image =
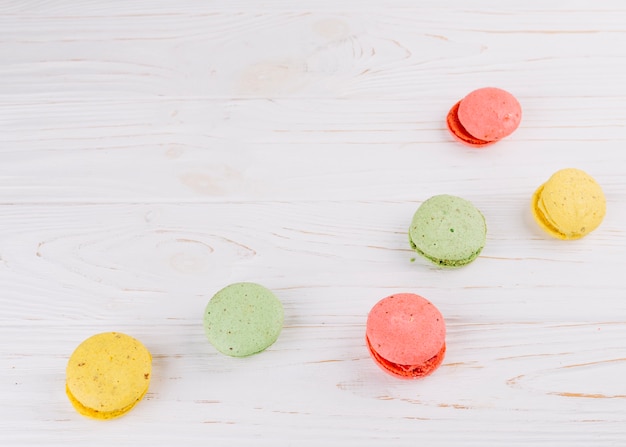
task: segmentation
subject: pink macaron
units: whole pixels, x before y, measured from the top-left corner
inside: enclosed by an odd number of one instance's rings
[[[426,376],[438,368],[442,362],[446,351],[445,339],[446,331],[444,318],[437,308],[429,301],[418,295],[410,293],[401,293],[389,296],[379,301],[371,310],[367,318],[366,331],[366,343],[371,356],[377,365],[386,372],[396,377],[406,379],[414,379]]]
[[[473,147],[482,147],[493,144],[513,133],[518,127],[521,121],[522,113],[521,105],[512,94],[504,90],[492,87],[486,87],[473,91],[451,108],[447,116],[447,126],[451,133],[458,141]]]

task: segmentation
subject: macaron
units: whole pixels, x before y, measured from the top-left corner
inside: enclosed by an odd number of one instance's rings
[[[558,171],[536,190],[532,197],[531,207],[533,216],[540,227],[551,236],[565,240],[579,239],[589,234],[600,225],[606,215],[606,200],[601,187],[590,175],[580,169],[569,168]]]
[[[151,354],[142,343],[130,336],[117,332],[108,332],[95,335],[83,341],[71,355],[66,368],[66,393],[73,406],[80,414],[91,418],[104,420],[119,417],[131,410],[145,395],[149,386],[151,375]]]
[[[428,300],[418,295],[410,293],[399,293],[384,298],[374,305],[368,315],[366,326],[366,343],[370,354],[375,363],[384,371],[395,377],[406,379],[414,379],[426,376],[436,370],[442,362],[446,351],[445,337],[446,333],[445,321],[439,310]]]
[[[472,147],[482,147],[490,145],[513,133],[519,126],[522,116],[521,106],[517,99],[510,93],[502,89],[491,87],[486,87],[472,91],[464,98],[455,104],[450,110],[447,116],[447,126],[453,136],[459,141]]]
[[[469,201],[459,197],[445,194],[433,196],[421,204],[413,216],[409,231],[409,238],[410,246],[420,255],[438,266],[447,267],[460,267],[468,264],[475,260],[485,246],[487,229],[485,219],[481,212]]]
[[[249,282],[242,282],[229,285],[217,292],[209,301],[204,312],[204,328],[206,336],[211,344],[221,353],[235,357],[243,357],[258,353],[266,349],[276,341],[282,329],[284,317],[284,311],[281,303],[272,291],[258,284]]]

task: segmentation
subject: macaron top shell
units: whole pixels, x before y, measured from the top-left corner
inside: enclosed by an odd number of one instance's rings
[[[204,317],[204,327],[207,338],[216,349],[224,354],[235,357],[245,357],[262,351],[276,341],[282,329],[284,316],[282,304],[270,290],[258,284],[247,282],[242,282],[229,285],[216,293],[206,306]]]
[[[462,198],[449,195],[437,195],[428,199],[418,208],[413,217],[409,230],[409,240],[412,248],[425,258],[438,265],[449,267],[460,267],[473,261],[480,253],[485,245],[487,228],[484,217],[472,203]]]
[[[497,141],[513,133],[520,124],[522,113],[521,106],[515,97],[507,91],[492,87],[485,87],[469,93],[460,103],[458,109],[458,119],[467,132],[477,139],[489,142]]]
[[[372,350],[386,361],[401,365],[422,365],[440,353],[445,346],[445,336],[446,332],[444,319],[438,309],[429,301],[419,295],[408,293],[402,293],[387,297],[378,302],[371,310],[367,318],[366,331],[366,338]]]
[[[66,389],[69,399],[80,414],[98,419],[109,419],[122,415],[132,408],[145,394],[149,386],[151,373],[151,355],[142,343],[130,336],[116,332],[108,332],[95,335],[82,342],[71,355],[66,368]]]
[[[536,220],[542,228],[555,237],[562,239],[578,239],[588,234],[600,225],[606,215],[606,199],[600,186],[592,177],[582,170],[571,168],[558,171],[551,176],[549,180],[539,187],[533,196],[532,210]]]

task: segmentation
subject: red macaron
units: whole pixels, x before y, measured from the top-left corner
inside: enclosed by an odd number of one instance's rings
[[[444,318],[437,308],[429,301],[418,295],[410,293],[402,293],[389,296],[379,301],[371,310],[367,318],[366,331],[366,343],[372,358],[379,367],[393,376],[405,379],[414,379],[426,376],[436,370],[442,362],[446,351],[445,338],[446,331]]]
[[[457,140],[472,147],[483,147],[492,144],[513,133],[518,127],[521,121],[522,113],[521,105],[512,94],[502,89],[491,87],[486,87],[473,91],[451,108],[447,116],[447,127]]]

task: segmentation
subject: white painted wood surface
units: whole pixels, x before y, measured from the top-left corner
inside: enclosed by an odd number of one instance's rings
[[[361,445],[624,445],[626,441],[626,41],[626,10],[622,1],[423,1],[239,0],[228,2],[90,0],[85,2],[1,0],[0,9],[0,435],[0,445]],[[90,421],[75,413],[64,394],[64,369],[70,353],[82,339],[106,329],[122,331],[141,339],[154,354],[154,375],[147,398],[124,418],[107,422]],[[418,292],[435,303],[448,320],[448,350],[443,366],[425,380],[406,382],[385,375],[370,361],[363,340],[366,314],[377,300],[398,291]],[[286,307],[285,328],[276,344],[262,354],[239,360],[220,355],[207,343],[200,324],[205,303],[223,285],[242,280],[259,282],[274,290]],[[413,212],[424,199],[439,193],[458,194],[473,201],[485,213],[489,228],[487,246],[477,262],[456,271],[439,270],[414,257],[405,235]],[[603,225],[585,240],[566,242],[550,239],[533,224],[528,205],[534,188],[564,166],[585,169],[605,188],[609,210]],[[472,150],[455,143],[445,129],[445,115],[452,104],[474,88],[494,85],[515,93],[524,108],[523,124],[512,137],[485,150]]]

